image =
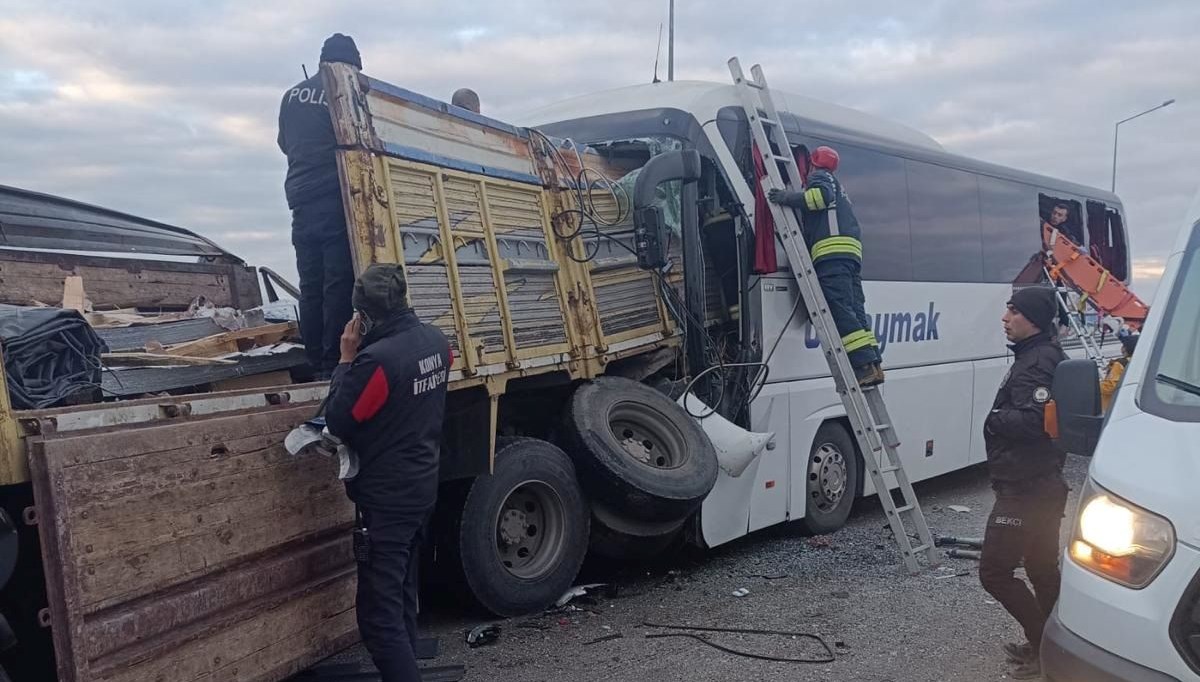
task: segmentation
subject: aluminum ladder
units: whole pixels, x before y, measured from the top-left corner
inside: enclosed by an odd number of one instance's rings
[[[1058,302],[1062,311],[1066,313],[1068,324],[1079,340],[1089,358],[1102,370],[1106,367],[1107,363],[1099,344],[1080,322],[1080,318],[1083,308],[1080,294],[1067,285],[1060,279],[1055,279],[1047,267],[1043,267],[1043,271],[1047,280],[1053,288]],[[1105,316],[1103,312],[1097,311],[1097,325],[1103,325]]]
[[[911,574],[921,571],[919,557],[924,556],[929,567],[938,564],[935,544],[912,485],[904,469],[897,449],[900,444],[889,415],[879,386],[863,388],[859,385],[815,272],[796,210],[770,202],[778,238],[786,252],[789,263],[843,403],[864,462],[902,555],[904,566]],[[729,60],[728,65],[747,117],[754,142],[763,158],[766,174],[762,179],[762,190],[801,188],[802,182],[761,66],[752,66],[752,80],[747,80],[736,57]],[[897,501],[885,478],[888,473],[894,476],[902,500]],[[909,530],[910,526],[915,534],[916,544]]]

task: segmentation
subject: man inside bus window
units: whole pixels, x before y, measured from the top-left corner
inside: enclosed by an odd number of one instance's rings
[[[879,345],[866,312],[861,275],[862,246],[859,227],[850,199],[835,174],[839,161],[838,152],[827,146],[819,146],[807,157],[810,169],[805,190],[771,190],[767,196],[770,201],[797,209],[816,272],[846,352],[860,385],[867,386],[876,385],[884,381]]]
[[[336,139],[320,72],[289,89],[283,96],[279,114],[278,146],[287,158],[288,169],[284,185],[287,202],[292,212],[292,242],[295,249],[300,292],[299,310],[301,334],[309,362],[319,378],[328,378],[338,363],[341,331],[352,316],[351,302],[354,274],[335,153]],[[353,38],[335,33],[324,42],[319,61],[347,63],[361,69],[362,62]]]
[[[1070,208],[1065,202],[1059,202],[1054,205],[1051,211],[1048,222],[1050,226],[1058,230],[1078,245],[1082,246],[1084,241],[1081,226],[1070,222]]]
[[[1026,642],[1003,644],[1003,650],[1014,667],[1010,672],[1014,679],[1040,678],[1039,649],[1044,627],[1059,595],[1059,529],[1069,491],[1062,474],[1066,455],[1045,431],[1045,409],[1052,396],[1051,390],[1055,369],[1065,357],[1054,330],[1061,310],[1053,288],[1034,286],[1014,291],[1001,321],[1015,359],[999,388],[993,405],[984,423],[985,450],[995,501],[987,522],[979,571],[980,584],[1021,624]],[[1023,565],[1032,590],[1014,573]]]

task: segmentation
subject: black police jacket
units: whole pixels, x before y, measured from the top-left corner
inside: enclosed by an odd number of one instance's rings
[[[1066,357],[1057,340],[1044,332],[1010,346],[1015,355],[1015,360],[999,389],[991,410],[984,423],[984,434],[989,471],[993,482],[1011,486],[1061,472],[1066,456],[1045,431],[1045,407],[1052,397],[1051,388],[1055,369]]]
[[[287,157],[288,169],[285,181],[285,192],[289,208],[333,199],[340,190],[335,153],[336,139],[320,73],[287,90],[282,99],[279,116],[278,146]]]
[[[350,499],[365,508],[420,512],[429,509],[436,499],[439,455],[451,354],[449,343],[443,333],[432,325],[422,324],[411,309],[373,329],[353,362],[340,364],[334,371],[325,410],[326,423],[330,432],[347,443],[359,455],[359,474],[346,484]]]

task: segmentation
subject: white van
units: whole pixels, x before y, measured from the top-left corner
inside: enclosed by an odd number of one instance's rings
[[[1054,385],[1062,441],[1067,451],[1094,455],[1064,556],[1061,596],[1045,632],[1041,650],[1044,674],[1057,682],[1200,680],[1200,199],[1198,195],[1170,258],[1153,309],[1107,420],[1099,417],[1095,366],[1082,359],[1060,364]]]

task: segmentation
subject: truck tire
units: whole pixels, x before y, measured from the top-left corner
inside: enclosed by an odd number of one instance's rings
[[[577,387],[568,406],[564,429],[568,448],[587,491],[595,500],[628,520],[654,523],[681,522],[696,510],[715,484],[718,473],[716,453],[711,442],[701,428],[680,406],[649,386],[618,377],[602,377]]]
[[[686,520],[655,524],[632,521],[616,515],[602,505],[593,504],[589,550],[592,555],[609,561],[643,561],[661,555],[679,539]]]
[[[859,487],[859,479],[862,469],[857,449],[846,428],[836,422],[826,422],[819,427],[810,450],[806,480],[806,501],[805,514],[799,523],[812,534],[827,534],[839,529],[846,523]]]
[[[466,495],[458,527],[457,553],[467,586],[480,605],[497,616],[514,616],[539,611],[554,603],[572,585],[586,554],[591,518],[569,457],[556,446],[538,439],[522,438],[504,442],[497,449],[493,474],[476,477]]]

